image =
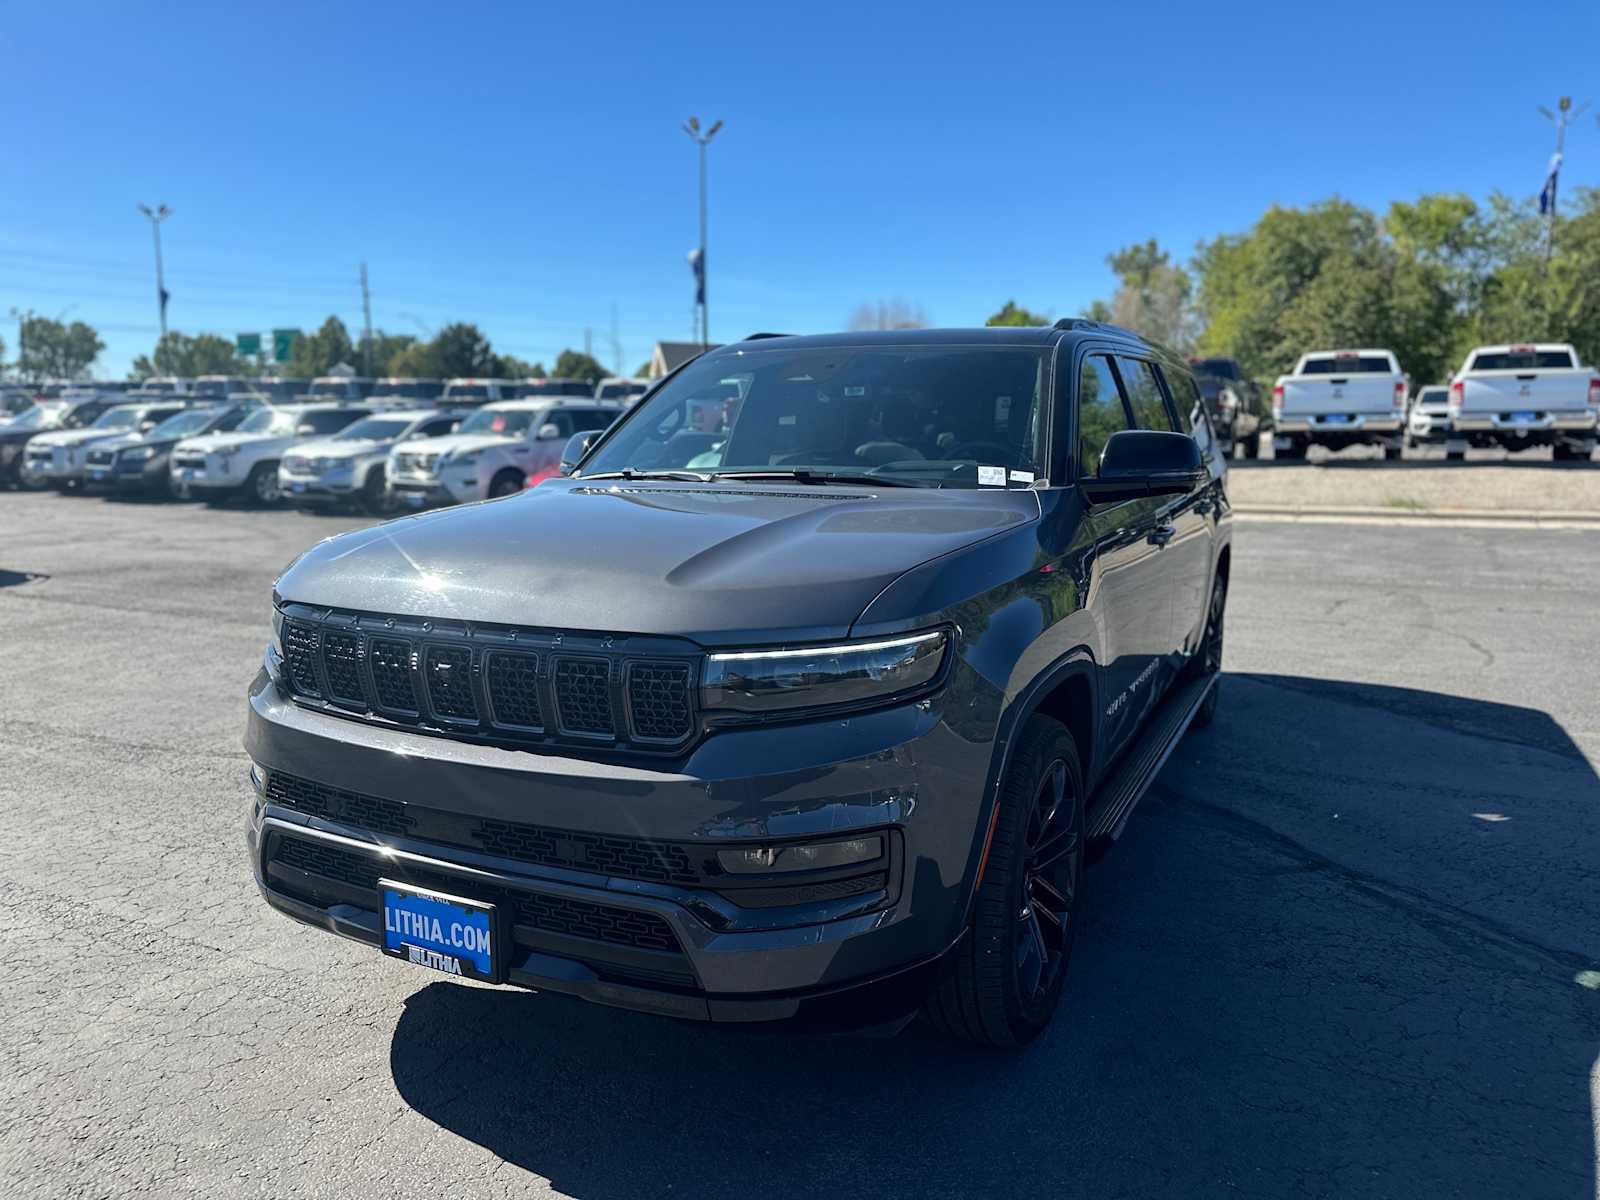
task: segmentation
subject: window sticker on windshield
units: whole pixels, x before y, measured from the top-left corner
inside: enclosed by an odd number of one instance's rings
[[[844,394],[846,398],[863,397],[867,394],[865,386],[848,386],[844,388]]]
[[[977,468],[978,476],[978,482],[980,486],[1006,486],[1006,468],[995,466],[981,466]]]
[[[1034,481],[1035,477],[1033,473],[1027,471],[1014,469],[1009,472],[1009,478],[1011,482],[1031,485]]]
[[[997,429],[1003,429],[1008,426],[1012,400],[1011,395],[1000,395],[995,398],[995,425]]]
[[[507,424],[506,418],[502,416],[495,416],[491,422],[491,428],[493,432],[503,432]]]

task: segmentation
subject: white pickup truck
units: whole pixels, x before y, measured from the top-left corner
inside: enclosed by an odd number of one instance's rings
[[[1600,371],[1582,366],[1575,348],[1569,344],[1539,343],[1482,346],[1472,350],[1449,386],[1450,438],[1446,445],[1448,460],[1462,460],[1468,447],[1503,447],[1511,451],[1550,445],[1556,460],[1589,459],[1595,449],[1600,411]]]
[[[1310,352],[1301,356],[1290,374],[1278,377],[1273,387],[1274,455],[1280,459],[1304,459],[1308,446],[1319,445],[1335,450],[1358,444],[1382,446],[1386,460],[1401,458],[1409,383],[1394,354],[1385,348]]]

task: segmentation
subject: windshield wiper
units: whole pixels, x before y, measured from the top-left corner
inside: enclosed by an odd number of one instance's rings
[[[914,481],[875,475],[827,472],[821,472],[800,468],[788,470],[775,469],[717,472],[711,477],[715,480],[788,480],[809,485],[846,484],[891,487],[920,487],[925,486]]]
[[[688,470],[666,470],[638,469],[627,467],[618,470],[574,477],[584,481],[620,478],[627,480],[638,480],[661,479],[704,483],[710,482],[712,478],[710,474]]]

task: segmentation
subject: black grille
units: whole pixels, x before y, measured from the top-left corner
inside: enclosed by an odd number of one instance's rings
[[[628,677],[628,702],[635,736],[666,741],[677,741],[687,736],[691,729],[691,716],[688,702],[689,686],[689,669],[683,664],[636,663],[630,666]]]
[[[696,676],[692,647],[663,646],[667,639],[552,634],[456,622],[317,609],[286,603],[282,638],[287,688],[298,697],[358,714],[446,731],[455,736],[516,744],[609,744],[643,753],[670,753],[689,743],[698,728],[695,706]]]
[[[408,815],[405,806],[397,802],[327,786],[274,771],[267,774],[266,796],[271,802],[328,820],[336,820],[371,831],[404,836],[409,834],[417,823],[415,817]]]
[[[365,703],[365,690],[361,676],[361,650],[359,637],[348,633],[324,631],[322,635],[323,661],[331,699],[361,705]]]
[[[378,707],[398,712],[417,713],[418,706],[412,671],[412,652],[407,642],[374,637],[369,647],[369,658]]]
[[[472,655],[470,651],[459,648],[428,646],[425,653],[425,669],[430,703],[435,713],[443,717],[465,721],[476,721],[479,717],[471,676]]]
[[[631,838],[586,834],[484,818],[470,834],[486,852],[530,863],[555,866],[662,883],[693,885],[704,883],[683,847]]]
[[[291,680],[296,691],[315,697],[322,695],[316,669],[316,660],[320,635],[318,631],[289,621],[283,629],[284,652]]]
[[[109,466],[115,459],[115,451],[100,449],[90,450],[85,461],[90,465],[99,466]]]
[[[279,837],[271,861],[359,889],[376,891],[380,877],[388,877],[498,905],[510,911],[516,923],[548,932],[641,949],[681,953],[681,947],[668,922],[656,915],[576,899],[532,893],[458,878],[443,872],[403,868],[399,862],[385,862],[382,870],[374,857],[335,846],[294,837]]]
[[[557,660],[554,675],[556,698],[562,728],[567,732],[611,737],[616,733],[610,703],[609,664],[606,660],[562,658]]]
[[[528,654],[496,652],[489,655],[486,666],[487,687],[494,721],[499,724],[537,730],[542,727],[542,714],[537,681],[538,656]]]

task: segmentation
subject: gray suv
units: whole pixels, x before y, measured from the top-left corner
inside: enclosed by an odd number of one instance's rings
[[[323,541],[288,567],[273,591],[275,630],[248,696],[249,852],[264,899],[281,912],[435,971],[688,1019],[894,1029],[921,1009],[942,1030],[987,1046],[1018,1047],[1045,1028],[1063,990],[1082,903],[1086,852],[1116,837],[1179,736],[1215,712],[1231,548],[1225,469],[1194,379],[1184,362],[1117,327],[1067,320],[1053,327],[751,338],[693,359],[607,431],[575,437],[563,475],[512,497],[408,518]]]

